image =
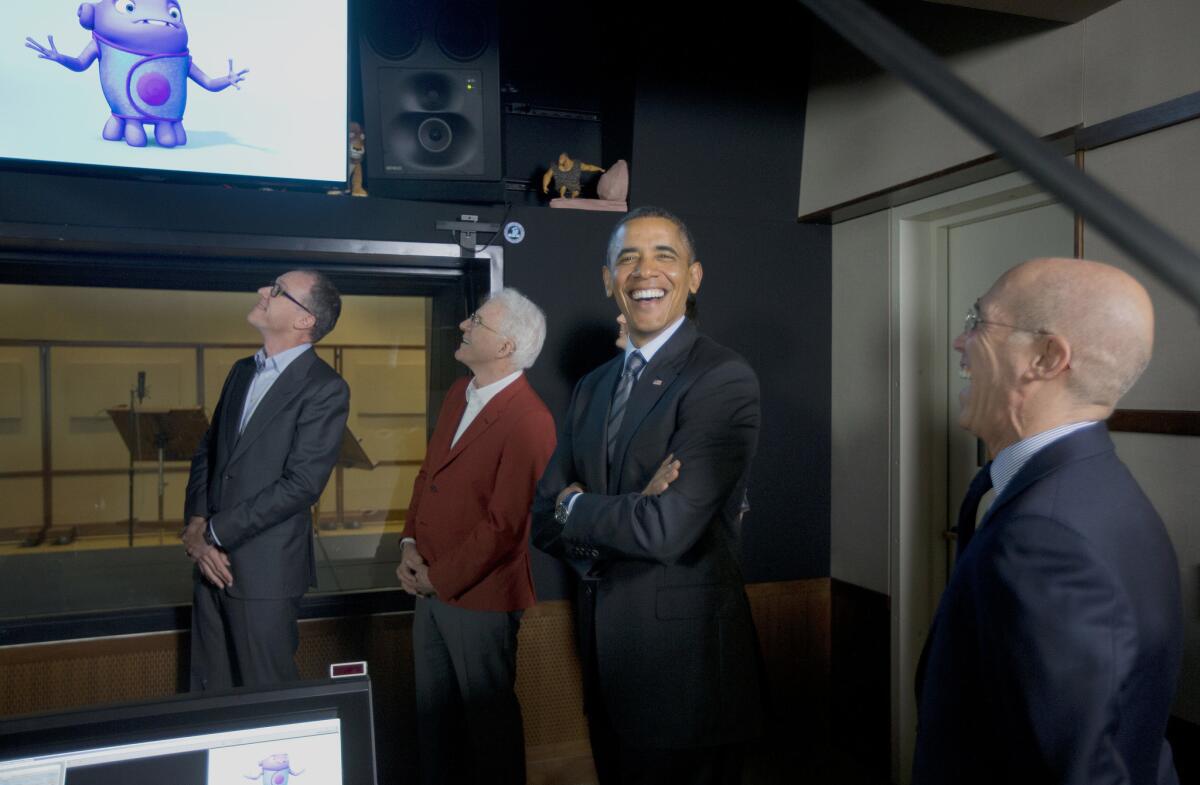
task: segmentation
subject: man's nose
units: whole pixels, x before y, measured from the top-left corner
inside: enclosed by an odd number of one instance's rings
[[[641,259],[635,265],[632,274],[637,277],[648,277],[658,273],[657,265],[650,259]]]
[[[965,331],[959,334],[954,340],[952,345],[955,350],[961,353],[965,353],[965,343],[967,336]]]

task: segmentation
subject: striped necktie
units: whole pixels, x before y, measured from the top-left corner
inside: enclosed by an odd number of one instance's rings
[[[640,352],[635,351],[630,354],[624,371],[620,379],[612,401],[607,427],[607,455],[611,464],[616,441],[631,391],[645,362]]]

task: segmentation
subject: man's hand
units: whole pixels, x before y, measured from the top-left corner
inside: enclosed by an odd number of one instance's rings
[[[574,482],[562,490],[556,497],[556,505],[561,504],[566,497],[574,493],[582,493],[587,491],[584,486],[578,482]]]
[[[674,458],[674,454],[670,454],[664,460],[641,494],[645,496],[656,496],[665,492],[672,482],[678,479],[681,462]]]
[[[397,576],[404,591],[413,595],[432,596],[436,593],[429,581],[428,574],[428,566],[413,542],[405,542],[402,548],[401,560],[396,570]]]
[[[414,583],[417,594],[427,597],[436,597],[437,593],[429,578],[429,569],[427,564],[423,564],[415,570]]]
[[[227,588],[233,584],[233,578],[230,568],[230,561],[228,555],[218,548],[205,542],[204,535],[209,522],[201,516],[192,516],[181,536],[187,554],[197,565],[206,579],[219,588]]]

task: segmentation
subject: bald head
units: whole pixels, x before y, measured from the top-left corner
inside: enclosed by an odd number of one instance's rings
[[[1062,337],[1070,345],[1070,373],[1067,378],[1068,389],[1079,404],[1112,408],[1133,385],[1147,366],[1152,354],[1154,322],[1153,307],[1147,291],[1130,275],[1112,266],[1094,261],[1058,258],[1047,258],[1028,261],[1008,271],[993,288],[993,304],[1020,325]]]

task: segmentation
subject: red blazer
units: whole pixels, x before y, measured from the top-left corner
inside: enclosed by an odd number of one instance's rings
[[[457,380],[447,392],[423,463],[415,481],[402,536],[414,538],[419,552],[429,565],[429,578],[441,601],[472,610],[509,611],[530,607],[536,602],[528,552],[530,513],[535,487],[554,450],[556,441],[554,421],[549,411],[523,375],[487,403],[451,450],[450,444],[465,409],[467,379]]]

